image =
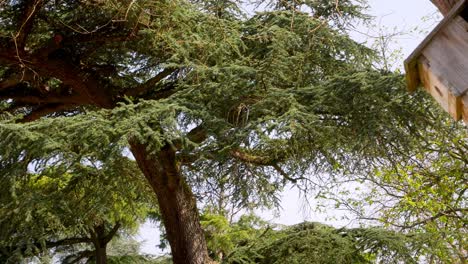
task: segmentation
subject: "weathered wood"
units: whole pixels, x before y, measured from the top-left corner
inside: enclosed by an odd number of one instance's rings
[[[431,0],[431,1],[440,11],[444,16],[451,10],[456,3],[460,1],[461,0]]]
[[[419,77],[418,65],[416,60],[412,60],[414,61],[405,62],[405,67],[407,88],[409,92],[414,92],[418,87],[421,82],[421,81]]]
[[[455,17],[459,14],[466,8],[468,8],[468,0],[460,0],[450,11],[440,23],[436,27],[422,42],[411,54],[404,62],[405,66],[406,73],[407,87],[410,92],[415,90],[420,84],[420,79],[421,78],[417,77],[418,71],[417,61],[423,51],[432,41],[447,24],[451,23]]]
[[[457,121],[461,119],[463,108],[462,104],[461,97],[457,97],[451,92],[449,88],[452,85],[446,81],[438,74],[436,69],[433,68],[429,61],[422,57],[418,64],[419,71],[419,75],[424,86],[426,90],[442,107],[446,111]]]
[[[452,85],[448,87],[455,96],[459,96],[468,90],[468,32],[467,34],[468,24],[464,20],[459,17],[447,24],[445,28],[441,30],[439,34],[433,38],[432,42],[421,52],[430,62],[432,69],[437,70],[437,73],[444,79],[450,82]]]
[[[462,106],[463,104],[462,109],[463,109],[462,114],[463,119],[466,124],[468,124],[468,93],[464,95],[461,100],[462,100]]]
[[[405,61],[406,78],[408,90],[413,91],[422,84],[426,90],[442,107],[446,111],[456,120],[464,119],[468,123],[468,98],[466,98],[468,93],[468,23],[467,19],[468,7],[468,0],[450,1],[452,0],[434,0],[432,1],[440,10],[446,16]]]

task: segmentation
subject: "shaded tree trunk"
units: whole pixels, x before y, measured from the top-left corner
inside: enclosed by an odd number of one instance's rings
[[[107,256],[106,251],[107,243],[111,240],[107,241],[106,242],[105,235],[105,226],[102,224],[98,226],[93,227],[95,228],[91,232],[92,242],[94,246],[94,259],[96,264],[106,264],[107,262]]]
[[[213,263],[209,257],[203,231],[200,224],[199,217],[199,213],[196,204],[196,199],[181,174],[176,160],[175,151],[171,146],[167,145],[156,154],[152,155],[146,150],[146,146],[130,140],[131,150],[138,164],[157,196],[159,207],[164,225],[171,248],[174,264],[200,264]]]
[[[94,227],[91,231],[91,240],[94,246],[94,259],[96,264],[107,264],[107,245],[112,239],[115,235],[120,227],[120,222],[117,222],[111,230],[106,234],[106,229],[104,223]]]
[[[440,11],[444,16],[446,16],[454,5],[459,1],[462,1],[460,0],[431,0],[431,1]]]
[[[96,247],[95,248],[95,258],[96,264],[106,264],[107,262],[107,254],[106,252],[107,244],[103,244],[105,245],[99,245]]]

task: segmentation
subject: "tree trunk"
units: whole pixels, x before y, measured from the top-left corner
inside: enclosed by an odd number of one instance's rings
[[[107,262],[107,256],[106,249],[107,245],[105,244],[103,245],[99,245],[95,247],[95,252],[96,264],[106,264]]]
[[[167,145],[156,154],[151,156],[144,145],[130,140],[131,150],[138,164],[151,186],[157,196],[160,211],[170,245],[174,264],[201,264],[212,263],[209,257],[203,232],[200,224],[198,211],[196,205],[196,199],[181,174],[175,156],[175,150],[171,146]]]
[[[462,1],[460,0],[431,0],[431,1],[440,11],[444,16],[446,16],[454,5],[459,1]]]
[[[106,248],[108,243],[115,233],[110,236],[110,239],[106,237],[104,224],[100,224],[100,225],[94,227],[94,230],[91,232],[92,242],[94,246],[94,251],[95,263],[98,264],[106,264],[107,262],[107,257]],[[119,226],[119,224],[118,223],[117,226],[117,230]]]

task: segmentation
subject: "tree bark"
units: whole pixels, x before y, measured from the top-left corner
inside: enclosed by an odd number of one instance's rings
[[[462,1],[460,0],[431,0],[431,1],[440,11],[444,16],[446,16],[454,5],[459,1]]]
[[[94,256],[96,264],[106,264],[107,262],[107,253],[106,251],[107,245],[114,234],[112,234],[110,239],[107,239],[105,232],[106,228],[105,230],[104,224],[102,224],[98,226],[95,226],[93,231],[91,231],[91,236],[93,241],[94,249]],[[117,229],[119,225],[118,224]]]
[[[105,243],[104,245],[100,245],[95,248],[95,260],[96,264],[106,264],[107,262],[107,254],[106,250],[107,246]]]
[[[146,150],[146,146],[137,142],[130,140],[131,150],[138,164],[157,196],[159,208],[170,245],[174,264],[202,264],[213,263],[208,255],[204,234],[200,224],[198,211],[195,198],[189,187],[181,174],[175,155],[175,151],[170,145],[166,145],[157,153],[152,155]]]

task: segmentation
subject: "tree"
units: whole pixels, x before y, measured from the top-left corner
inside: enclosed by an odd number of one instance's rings
[[[413,232],[402,233],[376,227],[362,228],[336,228],[319,223],[311,222],[305,222],[290,226],[279,226],[264,221],[253,215],[243,215],[237,222],[230,224],[222,215],[204,214],[201,219],[205,231],[209,250],[213,257],[222,263],[240,263],[244,264],[251,263],[308,263],[312,264],[347,263],[417,263],[421,260],[426,260],[433,254],[432,250],[434,241],[430,235]]]
[[[429,259],[443,263],[465,263],[467,258],[465,250],[467,246],[466,212],[468,211],[466,197],[467,188],[465,183],[468,173],[468,160],[466,156],[468,152],[468,140],[466,136],[466,127],[462,124],[455,124],[447,119],[444,123],[440,123],[444,127],[436,131],[428,130],[420,140],[421,146],[413,150],[413,154],[407,157],[396,158],[392,166],[376,169],[374,173],[355,177],[349,177],[347,182],[362,182],[366,188],[341,195],[329,189],[329,198],[336,199],[337,207],[352,210],[360,220],[377,222],[389,228],[403,232],[415,232],[428,235],[433,241]],[[342,184],[334,189],[346,190],[346,186]]]
[[[154,202],[148,198],[149,190],[138,178],[142,177],[134,161],[124,158],[98,165],[90,161],[89,165],[77,164],[71,164],[65,168],[47,168],[22,179],[9,181],[3,181],[5,190],[0,199],[2,205],[0,209],[1,214],[0,221],[0,255],[4,263],[14,263],[29,257],[50,254],[61,256],[63,263],[78,263],[84,259],[91,259],[96,263],[107,263],[106,248],[110,241],[120,233],[130,232],[138,227],[138,222],[143,220]]]
[[[235,2],[201,1],[33,1],[6,1],[1,5],[0,94],[3,119],[0,129],[2,180],[24,174],[30,164],[39,163],[43,168],[48,161],[55,166],[67,164],[71,157],[87,158],[98,155],[100,161],[125,155],[125,151],[130,150],[156,196],[175,263],[210,263],[208,252],[199,219],[195,196],[191,189],[194,182],[203,182],[206,175],[194,166],[207,172],[234,171],[226,180],[243,184],[238,192],[259,190],[274,195],[288,181],[311,188],[307,174],[332,173],[339,169],[363,173],[395,153],[404,153],[410,149],[419,130],[430,125],[424,105],[426,101],[418,95],[411,97],[404,94],[401,76],[371,68],[376,53],[347,37],[345,28],[358,19],[364,18],[361,5],[349,0],[291,1],[268,2],[269,9],[251,16],[242,13]]]

